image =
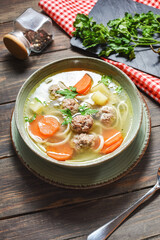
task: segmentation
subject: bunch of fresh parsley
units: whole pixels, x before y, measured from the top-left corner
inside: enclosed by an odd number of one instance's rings
[[[100,56],[108,56],[114,53],[117,53],[126,56],[131,60],[135,58],[135,54],[134,49],[138,46],[148,46],[158,44],[160,43],[157,39],[160,35],[160,15],[154,13],[150,11],[147,13],[143,13],[139,14],[137,13],[133,16],[129,13],[125,13],[125,17],[112,20],[107,23],[108,26],[104,26],[103,24],[98,24],[86,15],[82,14],[78,14],[75,21],[73,25],[77,30],[73,32],[73,36],[81,38],[85,47],[88,48],[94,47],[100,44],[104,47],[104,44],[106,47],[101,51]]]

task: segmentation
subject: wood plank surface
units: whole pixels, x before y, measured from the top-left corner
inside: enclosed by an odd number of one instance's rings
[[[55,36],[54,42],[40,55],[32,55],[25,61],[21,61],[14,58],[9,54],[3,43],[2,39],[4,34],[10,32],[12,29],[13,20],[27,8],[32,7],[40,12],[41,10],[38,6],[38,0],[7,0],[1,1],[0,16],[0,117],[0,239],[5,240],[38,240],[49,240],[53,239],[60,240],[70,240],[68,239],[82,240],[86,239],[88,234],[103,224],[117,216],[151,188],[155,184],[156,178],[156,174],[160,161],[160,148],[159,144],[160,140],[160,109],[159,104],[142,92],[150,111],[152,123],[152,128],[149,146],[145,154],[137,166],[128,174],[117,182],[98,188],[87,190],[74,190],[59,188],[44,182],[36,177],[25,168],[16,155],[11,142],[10,133],[10,121],[12,112],[14,108],[17,93],[24,82],[34,71],[48,63],[61,58],[75,56],[84,56],[85,53],[70,48],[70,39],[64,31],[53,22],[53,28]],[[109,239],[114,240],[138,240],[142,239],[151,240],[160,240],[160,207],[159,209],[160,197],[158,193],[155,196],[142,206],[117,230],[113,234]]]
[[[23,214],[29,212],[35,212],[46,209],[50,209],[59,207],[63,207],[67,205],[74,204],[80,202],[84,202],[93,199],[98,199],[126,193],[127,192],[137,191],[138,189],[151,187],[155,183],[156,179],[156,173],[159,165],[154,157],[152,162],[145,158],[145,155],[144,157],[134,170],[130,173],[117,182],[100,188],[87,190],[67,190],[56,187],[43,182],[36,177],[32,174],[25,168],[17,157],[5,158],[0,160],[1,167],[3,168],[3,172],[1,174],[0,193],[1,191],[0,202],[0,219],[6,218],[11,216],[15,216],[18,214]]]
[[[21,0],[4,0],[6,1],[1,1],[0,14],[0,23],[3,23],[15,20],[18,16],[22,14],[27,8],[31,8],[30,7],[39,12],[41,12],[41,8],[38,5],[39,0],[25,0],[27,1]]]
[[[1,78],[0,85],[0,104],[7,102],[10,102],[15,100],[19,90],[22,85],[27,78],[35,71],[41,67],[49,63],[62,58],[82,55],[82,54],[72,51],[69,49],[67,50],[63,50],[63,54],[62,51],[50,52],[46,54],[39,55],[33,56],[28,59],[28,61],[20,61],[16,59],[15,58],[13,62],[13,57],[9,58],[11,60],[1,62],[0,69],[0,74]]]
[[[18,240],[22,239],[27,240],[33,240],[40,239],[38,240],[61,239],[73,239],[80,236],[83,237],[80,239],[86,239],[86,236],[94,230],[112,219],[119,214],[144,194],[146,193],[146,190],[142,190],[137,192],[124,194],[120,196],[114,196],[107,199],[106,198],[98,199],[84,203],[80,203],[73,205],[35,213],[19,216],[1,221],[1,230],[0,234],[3,239],[14,239]],[[118,239],[128,240],[143,239],[147,238],[153,235],[160,235],[159,220],[160,210],[159,205],[160,195],[155,194],[155,196],[147,202],[134,213],[110,238],[111,240]]]
[[[67,49],[70,47],[70,38],[57,24],[53,22],[53,26],[54,38],[53,42],[45,49],[44,48],[43,54],[45,54],[48,52],[54,52],[58,50],[62,50]],[[0,55],[0,62],[9,60],[11,61],[14,59],[6,48],[3,42],[3,36],[8,33],[12,31],[13,31],[13,24],[12,22],[8,22],[0,26],[0,50],[1,48]],[[29,59],[25,61],[26,62],[30,61],[30,57]],[[20,61],[19,62],[23,63],[23,61],[18,60]],[[34,55],[33,53],[32,55]]]
[[[43,182],[33,175],[25,168],[17,157],[13,157],[0,159],[0,163],[3,170],[1,174],[0,189],[1,194],[0,199],[0,206],[2,207],[0,211],[0,219],[8,216],[47,209],[62,206],[73,204],[77,202],[81,202],[91,200],[89,199],[108,197],[119,194],[135,191],[139,189],[146,188],[153,186],[156,180],[156,173],[159,166],[159,161],[160,149],[157,151],[159,145],[157,131],[160,131],[160,126],[152,129],[152,134],[149,146],[147,150],[140,163],[127,175],[120,180],[112,184],[110,184],[101,188],[79,191],[81,190],[67,190],[56,187]]]

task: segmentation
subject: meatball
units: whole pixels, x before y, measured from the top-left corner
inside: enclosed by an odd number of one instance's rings
[[[112,125],[116,118],[116,113],[114,108],[110,106],[106,106],[102,108],[100,112],[101,116],[100,117],[100,121],[105,124],[105,125],[110,126]]]
[[[75,135],[72,141],[73,143],[73,145],[76,151],[81,151],[85,149],[92,148],[95,144],[95,136],[90,134],[82,133],[78,135]]]
[[[81,133],[88,133],[92,127],[93,123],[93,118],[89,115],[75,115],[77,116],[73,117],[71,124],[72,129],[74,132]]]
[[[61,89],[56,85],[55,84],[50,86],[48,92],[49,90],[50,98],[54,100],[55,99],[59,97],[61,97],[61,95],[55,91],[57,91]]]
[[[74,114],[77,112],[78,112],[79,105],[78,104],[76,100],[74,99],[64,99],[62,103],[62,108],[67,109],[69,109],[73,115]]]

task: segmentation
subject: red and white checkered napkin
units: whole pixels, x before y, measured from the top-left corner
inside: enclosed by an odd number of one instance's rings
[[[73,23],[76,17],[77,13],[80,13],[89,14],[89,13],[97,1],[98,0],[40,0],[39,5],[59,26],[71,36],[74,29],[73,27]],[[114,65],[119,68],[129,76],[136,85],[140,88],[146,93],[158,102],[160,103],[160,79],[136,70],[122,63],[116,62],[107,59],[103,59],[106,61]],[[160,9],[160,0],[134,0],[136,1]]]

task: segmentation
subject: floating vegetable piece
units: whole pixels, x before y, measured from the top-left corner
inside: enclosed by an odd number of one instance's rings
[[[36,114],[35,114],[30,118],[26,116],[23,118],[25,118],[25,122],[30,122],[30,123],[34,121],[36,117]]]
[[[69,143],[66,143],[66,144],[55,146],[49,146],[46,148],[47,152],[47,155],[50,157],[60,161],[64,161],[70,159],[71,159],[71,158],[73,154],[73,147],[72,149]]]
[[[81,114],[82,115],[92,115],[98,112],[98,110],[89,108],[86,104],[82,105],[81,105],[78,110]]]
[[[111,76],[103,75],[102,74],[101,81],[100,79],[99,83],[103,83],[105,86],[109,86],[109,85],[112,81],[112,77]]]
[[[110,91],[109,90],[103,83],[99,83],[99,84],[92,88],[91,91],[91,92],[95,92],[99,91],[106,96],[109,96],[110,95]]]
[[[81,94],[86,94],[86,90],[88,92],[90,90],[92,82],[92,78],[87,74],[85,74],[80,81],[76,83],[74,87],[75,87],[77,92]]]
[[[59,130],[60,126],[60,124],[55,118],[51,117],[44,117],[38,122],[38,126],[41,133],[47,137],[51,137],[52,136]]]
[[[37,98],[34,98],[30,103],[30,108],[34,113],[39,114],[41,113],[44,107],[43,103]]]
[[[91,98],[92,98],[92,99],[95,103],[95,104],[103,106],[107,103],[108,99],[108,97],[103,94],[99,91],[98,91],[94,93]]]
[[[56,93],[61,94],[63,96],[65,96],[65,98],[72,99],[78,95],[78,92],[77,92],[75,87],[71,86],[70,85],[69,89],[59,90],[56,91]]]
[[[103,132],[104,143],[103,147],[101,151],[101,153],[108,154],[106,153],[110,153],[112,152],[120,146],[123,141],[123,137],[121,133],[115,129],[110,129],[110,130],[108,129]]]
[[[56,119],[51,117],[37,116],[35,120],[29,124],[29,129],[33,135],[40,137],[41,139],[45,139],[52,136],[59,130],[60,126],[59,122]]]
[[[64,120],[62,124],[62,125],[66,125],[72,122],[72,114],[70,109],[62,109],[60,110],[61,112],[64,116]]]

